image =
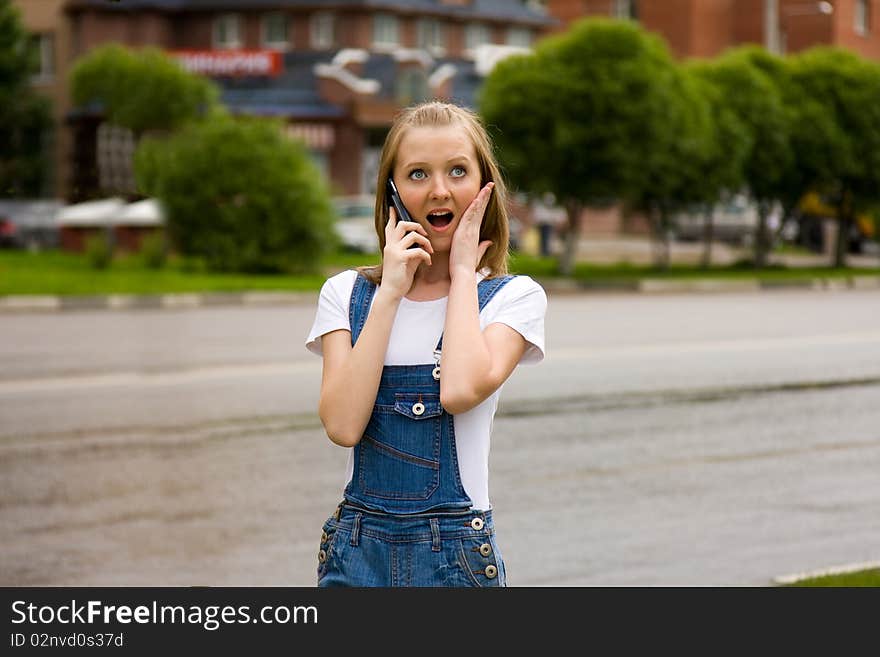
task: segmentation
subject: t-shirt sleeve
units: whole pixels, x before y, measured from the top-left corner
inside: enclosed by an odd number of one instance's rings
[[[522,335],[529,344],[520,362],[524,364],[538,363],[543,360],[545,353],[545,344],[544,323],[547,304],[547,298],[544,289],[535,281],[527,276],[518,276],[504,286],[487,306],[486,326],[492,323],[502,323],[512,328]]]
[[[319,356],[323,355],[321,339],[323,335],[336,330],[342,329],[350,331],[349,312],[349,304],[351,294],[357,274],[353,269],[336,275],[328,279],[323,285],[319,296],[316,316],[305,345],[308,350]]]

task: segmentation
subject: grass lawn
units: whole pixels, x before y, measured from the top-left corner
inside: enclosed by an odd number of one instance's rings
[[[207,272],[192,260],[172,259],[162,270],[147,269],[137,255],[117,257],[107,270],[94,270],[83,255],[61,252],[32,253],[17,251],[0,251],[0,295],[80,295],[263,291],[318,291],[327,275],[355,266],[377,264],[379,256],[339,253],[328,258],[321,273],[306,275],[226,274]],[[770,268],[758,271],[748,267],[717,267],[707,270],[692,266],[674,265],[664,272],[647,266],[627,265],[599,265],[582,262],[576,265],[574,278],[588,286],[593,283],[599,286],[631,283],[644,278],[687,279],[707,278],[724,279],[759,278],[763,280],[778,281],[819,278],[844,278],[856,275],[880,275],[880,267],[871,269],[793,268]],[[511,271],[541,279],[550,279],[558,276],[556,259],[514,254],[511,260]]]
[[[36,295],[160,294],[165,293],[259,291],[318,291],[326,277],[323,273],[307,275],[239,274],[224,274],[205,271],[194,262],[174,258],[163,268],[158,270],[146,268],[137,256],[117,257],[109,268],[102,270],[93,269],[82,255],[62,252],[31,253],[16,251],[0,251],[0,296],[21,294]],[[369,264],[377,261],[377,257],[347,256],[341,254],[332,257],[326,264],[328,272],[359,264]]]
[[[672,264],[667,270],[659,270],[653,267],[628,264],[601,265],[582,262],[575,265],[573,278],[584,283],[631,282],[647,278],[680,280],[695,279],[756,279],[769,281],[804,280],[818,278],[846,278],[854,276],[880,276],[880,268],[833,268],[829,267],[791,268],[776,266],[757,270],[750,266],[717,266],[706,270],[697,266]],[[511,258],[511,271],[530,275],[537,278],[552,278],[558,276],[556,259],[516,254]]]
[[[880,568],[874,568],[855,572],[821,576],[806,579],[790,584],[784,585],[790,587],[880,587]]]

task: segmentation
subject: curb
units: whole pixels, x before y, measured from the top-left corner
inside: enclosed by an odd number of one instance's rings
[[[836,291],[852,289],[859,290],[880,290],[880,276],[854,276],[845,278],[826,278],[765,281],[757,279],[699,279],[677,280],[647,278],[638,280],[598,281],[577,281],[569,279],[553,279],[537,280],[547,292],[562,293],[577,293],[607,291],[614,292],[633,292],[649,294],[748,292],[785,290],[807,290]]]
[[[244,293],[191,293],[152,295],[61,296],[10,295],[0,298],[0,314],[11,313],[104,310],[154,310],[158,309],[177,310],[207,307],[238,306],[262,306],[312,304],[316,303],[318,293],[256,292]]]
[[[319,291],[309,292],[277,292],[187,293],[147,295],[54,296],[24,295],[0,296],[0,314],[15,313],[98,310],[154,310],[159,309],[178,310],[208,307],[235,306],[312,305],[316,303]],[[597,292],[627,292],[649,294],[711,293],[798,290],[838,291],[851,289],[858,290],[880,290],[880,276],[855,276],[841,279],[809,279],[781,281],[699,279],[683,280],[652,279],[609,281],[578,281],[570,279],[536,279],[548,293],[561,295]]]

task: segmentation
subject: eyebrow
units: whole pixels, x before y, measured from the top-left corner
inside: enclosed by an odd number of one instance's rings
[[[470,163],[471,159],[469,156],[463,154],[461,155],[457,155],[453,157],[448,159],[446,162],[447,165],[455,162],[464,160]],[[407,163],[400,165],[404,168],[408,168],[416,166],[430,166],[428,162],[416,161]]]

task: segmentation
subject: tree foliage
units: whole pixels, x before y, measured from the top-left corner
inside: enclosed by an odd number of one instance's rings
[[[857,212],[869,209],[880,202],[880,65],[838,48],[819,47],[793,57],[791,64],[791,80],[799,95],[807,101],[806,108],[799,116],[797,132],[801,157],[807,158],[810,174],[817,190],[827,195],[838,209],[839,228],[834,261],[835,266],[844,266],[849,236]]]
[[[673,149],[676,136],[668,128],[675,120],[676,104],[674,94],[677,72],[664,42],[630,22],[591,18],[578,21],[566,33],[540,41],[533,54],[503,60],[487,78],[480,96],[480,110],[492,132],[511,182],[524,191],[537,194],[551,191],[565,206],[569,216],[566,253],[560,267],[564,274],[571,272],[583,206],[639,197],[652,182],[658,171],[645,165]]]
[[[701,167],[700,180],[694,182],[691,197],[692,203],[691,212],[701,210],[703,215],[703,252],[701,260],[703,267],[710,267],[714,234],[714,212],[717,205],[742,189],[745,185],[744,172],[745,162],[753,147],[754,136],[727,103],[723,88],[712,81],[712,63],[705,60],[693,60],[684,64],[682,68],[684,74],[690,77],[707,103],[711,117],[712,134],[708,138]]]
[[[18,11],[8,0],[0,0],[0,196],[19,197],[38,196],[44,185],[47,168],[45,140],[51,125],[51,111],[49,101],[31,88],[29,79],[37,70],[38,61],[29,36],[22,25]]]
[[[751,197],[757,203],[759,219],[755,237],[755,266],[764,266],[770,243],[767,228],[767,220],[772,206],[780,197],[784,188],[785,174],[792,161],[789,136],[790,128],[781,90],[754,62],[751,55],[753,48],[748,46],[728,51],[704,70],[705,77],[718,87],[725,102],[751,136],[751,147],[743,162],[743,177]]]
[[[705,177],[706,167],[712,163],[712,157],[716,149],[715,130],[711,106],[698,80],[678,68],[668,81],[669,107],[667,114],[667,132],[673,137],[665,147],[652,150],[641,164],[647,178],[631,204],[646,212],[651,222],[655,243],[655,264],[662,269],[669,265],[669,236],[672,229],[672,213],[719,194],[711,187],[712,179]]]
[[[135,170],[139,186],[144,192],[160,199],[164,208],[171,241],[182,253],[202,257],[210,268],[219,271],[298,272],[314,270],[322,255],[336,247],[332,211],[327,190],[302,143],[285,138],[277,124],[263,120],[236,120],[225,116],[192,124],[170,138],[144,138],[135,154]]]
[[[206,115],[217,108],[219,93],[217,86],[207,79],[187,72],[170,56],[155,48],[133,51],[118,44],[110,44],[96,49],[77,61],[71,72],[71,90],[74,101],[81,106],[92,106],[102,109],[110,123],[128,128],[138,135],[150,130],[161,131],[173,130],[198,117]]]

